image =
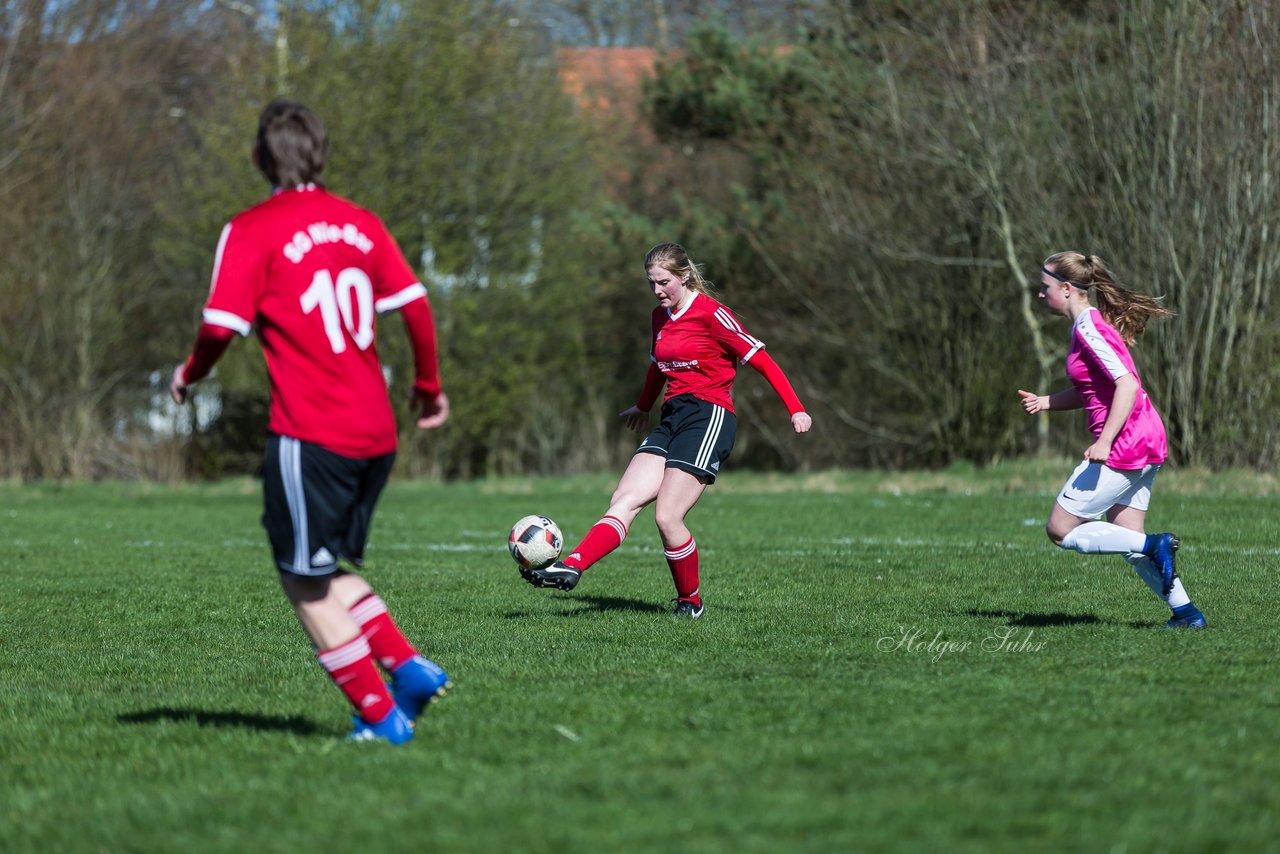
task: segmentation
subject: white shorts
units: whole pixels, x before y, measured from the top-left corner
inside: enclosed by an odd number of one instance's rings
[[[1125,505],[1144,512],[1148,509],[1153,482],[1161,464],[1152,464],[1138,470],[1118,470],[1101,463],[1096,463],[1084,460],[1076,469],[1064,485],[1057,498],[1057,504],[1070,513],[1078,517],[1092,519],[1102,518],[1114,505]]]

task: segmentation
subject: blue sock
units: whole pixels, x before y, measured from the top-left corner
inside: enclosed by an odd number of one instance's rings
[[[1201,615],[1199,611],[1192,601],[1186,604],[1172,609],[1173,615],[1178,618],[1183,618],[1197,616]]]

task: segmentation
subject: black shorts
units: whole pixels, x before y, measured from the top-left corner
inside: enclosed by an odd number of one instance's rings
[[[665,402],[661,411],[661,422],[641,444],[635,453],[652,453],[666,457],[666,467],[682,469],[713,483],[723,462],[728,458],[736,438],[736,416],[723,407],[686,394],[677,396]]]
[[[337,571],[339,558],[361,565],[374,507],[387,481],[394,461],[395,453],[364,459],[347,457],[297,439],[274,435],[268,441],[264,474],[264,513],[262,518],[278,569],[303,576],[325,576]]]

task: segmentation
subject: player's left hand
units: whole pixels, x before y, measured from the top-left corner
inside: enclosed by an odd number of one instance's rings
[[[181,363],[175,367],[172,375],[170,389],[171,397],[176,403],[181,404],[185,403],[188,397],[189,391],[189,387],[185,380],[185,363]]]
[[[648,425],[649,413],[644,411],[633,405],[619,414],[619,417],[623,418],[627,429],[637,433],[644,432]]]
[[[1102,440],[1098,440],[1084,450],[1083,457],[1091,462],[1105,463],[1110,455],[1112,447],[1111,443]]]
[[[416,425],[419,430],[433,429],[441,426],[447,421],[450,410],[450,405],[446,394],[441,392],[433,397],[429,397],[415,390],[413,396],[415,401],[420,407]]]
[[[805,412],[800,412],[795,414],[791,417],[791,421],[793,428],[796,433],[804,433],[809,431],[812,425],[812,418]]]

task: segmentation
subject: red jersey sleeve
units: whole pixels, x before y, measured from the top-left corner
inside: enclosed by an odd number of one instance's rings
[[[382,222],[374,216],[373,228],[378,233],[370,263],[373,282],[376,313],[383,314],[397,310],[417,299],[426,297],[426,291],[395,240]]]
[[[641,393],[635,405],[640,411],[649,412],[662,390],[665,382],[665,377],[659,369],[656,362],[651,362],[648,369]]]
[[[224,227],[216,251],[209,297],[202,314],[203,322],[209,325],[229,329],[243,336],[249,335],[258,312],[258,304],[266,278],[266,260],[257,249],[248,229],[233,220]]]
[[[379,315],[399,310],[405,323],[414,354],[415,374],[414,388],[428,397],[436,397],[441,391],[438,367],[438,356],[435,324],[425,288],[408,262],[398,244],[382,222],[374,216],[373,229],[379,234],[370,262],[375,298],[375,310]]]
[[[717,303],[708,322],[711,336],[742,363],[748,362],[756,352],[764,348],[765,344],[748,333],[728,308]]]
[[[184,367],[183,380],[189,384],[197,382],[209,374],[213,366],[225,351],[235,334],[230,328],[202,322],[191,354]]]
[[[438,396],[441,390],[438,365],[438,355],[434,319],[428,301],[424,299],[412,299],[401,311],[410,339],[414,354],[415,370],[415,379],[414,386],[417,391],[431,398]]]
[[[767,352],[762,352],[749,362],[770,384],[788,409],[790,416],[805,411],[803,406],[788,379],[782,370]]]

